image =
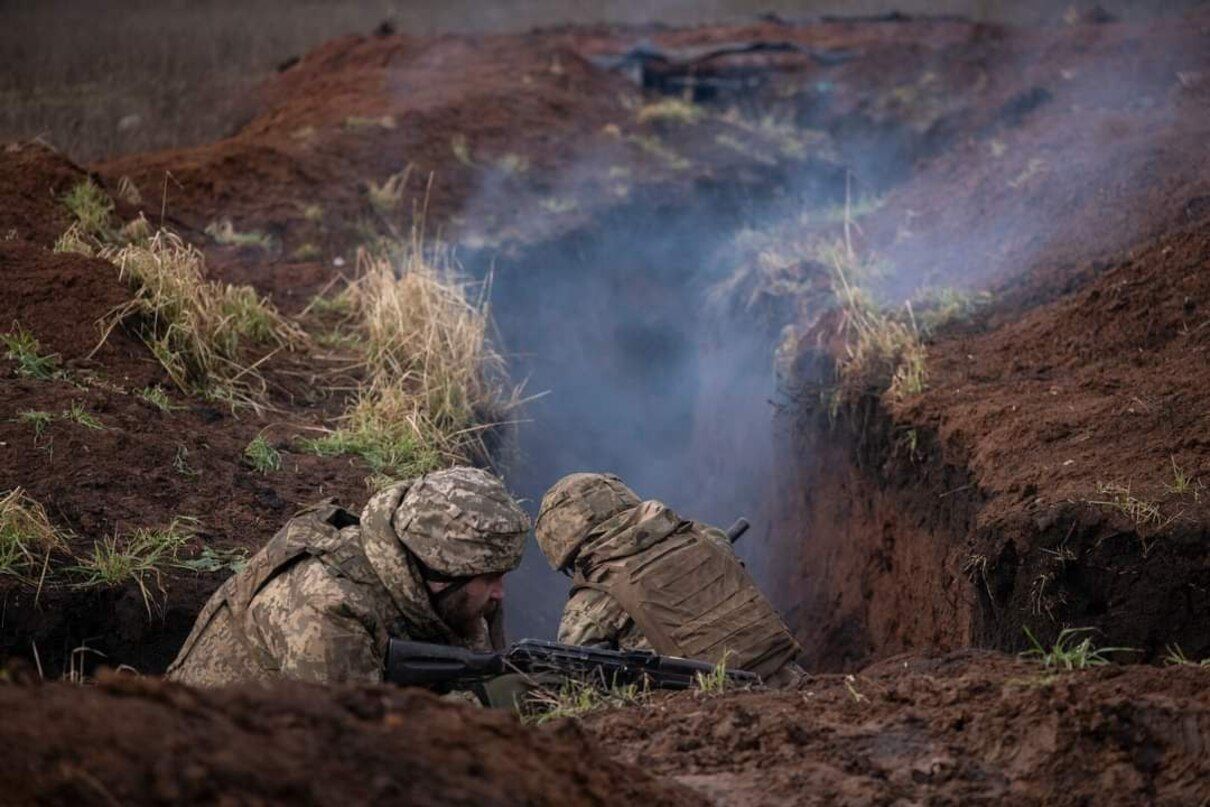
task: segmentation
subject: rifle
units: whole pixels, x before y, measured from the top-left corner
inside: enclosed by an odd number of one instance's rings
[[[426,687],[444,691],[465,687],[506,673],[547,674],[584,680],[606,688],[633,684],[655,688],[683,690],[692,686],[699,675],[717,674],[716,666],[706,662],[656,654],[646,650],[616,650],[529,639],[517,641],[501,652],[478,652],[457,647],[395,639],[389,639],[385,679],[397,685]],[[759,677],[747,671],[724,669],[728,684],[747,686],[760,684]]]
[[[750,528],[750,524],[745,518],[739,517],[726,532],[727,537],[732,544],[736,543],[739,539]]]

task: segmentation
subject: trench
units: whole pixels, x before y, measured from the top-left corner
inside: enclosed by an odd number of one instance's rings
[[[662,499],[685,517],[726,526],[742,515],[753,527],[737,548],[761,584],[769,583],[762,551],[770,528],[768,480],[772,461],[772,403],[776,396],[771,359],[775,329],[735,317],[709,302],[710,288],[732,269],[724,258],[730,239],[768,200],[715,191],[700,193],[692,205],[653,201],[612,212],[582,231],[530,249],[516,259],[494,265],[493,312],[516,379],[525,379],[530,400],[516,429],[516,450],[503,464],[508,483],[534,517],[544,491],[563,475],[584,470],[617,474],[643,498]],[[532,541],[518,571],[509,580],[508,628],[511,636],[554,637],[569,581],[551,570]]]
[[[685,188],[657,188],[600,216],[581,229],[502,258],[493,254],[461,254],[464,265],[478,276],[492,275],[492,310],[514,379],[524,379],[529,401],[516,428],[515,450],[500,463],[508,484],[535,518],[543,492],[566,473],[589,471],[616,473],[644,499],[659,498],[685,517],[725,527],[741,516],[753,526],[736,548],[759,585],[794,626],[809,584],[799,566],[798,490],[800,457],[790,457],[780,444],[794,437],[775,415],[788,404],[774,379],[773,355],[781,329],[792,315],[789,310],[756,314],[711,300],[711,289],[738,267],[734,244],[737,234],[815,209],[843,204],[847,182],[862,182],[864,192],[876,193],[907,178],[914,161],[943,147],[945,135],[921,134],[854,116],[826,122],[839,143],[841,161],[785,160],[751,181],[716,180]],[[554,638],[570,583],[550,568],[532,541],[518,570],[509,577],[506,621],[510,637]],[[803,126],[824,126],[824,109],[801,99],[783,109],[748,108],[750,113],[790,114]],[[720,96],[709,101],[735,103],[735,97]]]

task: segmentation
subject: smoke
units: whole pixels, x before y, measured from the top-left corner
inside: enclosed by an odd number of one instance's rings
[[[544,393],[526,407],[525,420],[517,427],[518,455],[505,471],[509,485],[534,515],[543,492],[563,475],[581,470],[616,473],[644,498],[659,498],[687,517],[727,526],[741,514],[757,526],[745,539],[751,549],[762,526],[760,476],[768,471],[770,404],[774,389],[766,333],[723,320],[707,310],[707,291],[724,269],[718,258],[736,224],[734,211],[702,210],[692,204],[682,208],[629,207],[597,221],[580,232],[525,252],[521,261],[499,260],[494,269],[493,310],[516,377],[526,379],[529,393]],[[568,582],[551,571],[532,543],[521,567],[507,582],[512,635],[553,636],[567,594]]]
[[[1205,57],[1177,47],[1142,49],[1115,28],[1079,32],[1079,46],[1051,43],[1043,61],[1031,40],[993,43],[951,41],[894,75],[864,76],[865,85],[826,88],[859,112],[828,121],[825,97],[800,106],[834,139],[838,163],[790,166],[758,188],[737,184],[604,204],[609,194],[600,155],[584,154],[544,199],[525,201],[498,171],[485,172],[479,195],[462,213],[464,222],[488,222],[495,233],[534,234],[549,229],[550,210],[582,208],[579,229],[538,240],[511,257],[483,251],[464,259],[477,273],[494,272],[493,309],[515,375],[542,396],[530,403],[517,430],[519,456],[505,469],[508,483],[534,515],[543,492],[561,476],[575,471],[607,471],[619,475],[644,498],[660,498],[683,515],[725,527],[742,515],[754,525],[739,547],[762,586],[794,567],[794,559],[765,556],[776,519],[773,355],[780,327],[801,312],[716,304],[709,291],[752,257],[737,252],[741,232],[804,233],[803,220],[844,200],[844,165],[855,172],[854,186],[867,194],[888,190],[885,208],[870,213],[860,240],[890,268],[871,291],[897,303],[926,286],[973,288],[1018,277],[1041,263],[1060,264],[1095,252],[1124,249],[1168,219],[1165,210],[1139,216],[1148,186],[1191,187],[1202,180],[1183,176],[1188,161],[1157,159],[1166,152],[1193,153],[1207,127],[1189,127],[1190,103],[1176,78],[1206,70]],[[512,635],[553,636],[568,589],[531,544],[521,568],[507,582]],[[901,106],[878,120],[870,116],[889,99]],[[1097,231],[1097,221],[1111,222],[1111,231]],[[1069,46],[1070,60],[1053,56]]]

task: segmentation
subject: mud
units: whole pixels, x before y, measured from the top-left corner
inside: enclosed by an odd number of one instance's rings
[[[472,805],[637,803],[672,806],[702,803],[691,792],[604,756],[575,725],[544,731],[528,730],[507,714],[452,703],[420,691],[391,689],[326,689],[300,685],[201,692],[150,679],[113,675],[92,688],[61,684],[0,687],[0,702],[5,714],[0,780],[4,803],[156,803],[459,804]]]
[[[723,698],[689,694],[661,699],[643,707],[594,716],[586,721],[587,731],[627,760],[727,804],[938,803],[1089,804],[1201,804],[1210,796],[1207,744],[1210,739],[1210,702],[1205,687],[1205,671],[1193,668],[1113,668],[1077,673],[1043,674],[1039,667],[988,652],[966,651],[936,658],[895,657],[852,675],[814,675],[794,692],[740,694]]]

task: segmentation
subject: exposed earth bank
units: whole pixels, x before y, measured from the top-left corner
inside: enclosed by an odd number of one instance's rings
[[[299,685],[201,692],[153,679],[113,675],[88,688],[62,684],[0,685],[0,702],[5,714],[0,784],[5,804],[138,803],[230,803],[538,805],[629,803],[678,806],[700,803],[688,790],[600,754],[575,723],[544,731],[529,731],[506,713],[472,708],[412,689],[329,689]]]
[[[625,760],[673,779],[726,804],[934,803],[1089,804],[1203,804],[1209,796],[1210,699],[1203,669],[1131,667],[1046,675],[1035,666],[989,652],[965,651],[935,658],[899,657],[883,661],[855,675],[817,675],[792,692],[742,694],[723,698],[683,695],[657,700],[643,707],[594,716],[585,722],[590,733]]]
[[[638,220],[657,230],[670,211],[692,220],[644,260],[668,257],[668,273],[722,280],[717,297],[762,348],[758,364],[766,382],[774,366],[789,393],[778,399],[778,454],[755,473],[734,452],[757,444],[725,422],[693,424],[710,461],[677,479],[766,495],[752,511],[754,565],[787,613],[813,671],[866,669],[854,678],[820,674],[798,691],[656,698],[570,727],[525,730],[509,718],[466,710],[410,691],[276,691],[206,694],[149,679],[107,678],[96,687],[0,686],[4,794],[52,801],[363,799],[414,803],[1205,801],[1210,756],[1206,667],[1141,665],[1051,675],[1011,656],[962,649],[1024,647],[1026,627],[1048,645],[1063,627],[1096,628],[1095,643],[1125,647],[1115,660],[1210,657],[1210,17],[1132,24],[1079,19],[1069,26],[1030,30],[903,17],[790,26],[774,19],[742,28],[554,29],[513,36],[343,36],[296,61],[265,85],[258,115],[233,138],[187,150],[126,157],[84,169],[38,143],[14,144],[0,151],[0,326],[9,335],[26,329],[56,359],[56,372],[32,378],[14,356],[0,359],[0,492],[20,488],[44,506],[65,542],[0,581],[0,659],[22,659],[47,678],[126,663],[147,674],[161,673],[207,596],[291,511],[324,495],[356,508],[367,498],[373,469],[355,456],[313,456],[299,440],[333,425],[358,374],[316,328],[316,340],[266,357],[264,411],[238,410],[179,391],[136,333],[116,327],[97,348],[110,313],[130,298],[110,262],[52,248],[71,221],[62,199],[88,175],[115,199],[114,226],[144,211],[205,251],[208,276],[249,285],[301,318],[316,294],[340,287],[360,243],[404,237],[424,217],[429,233],[460,245],[479,267],[499,266],[517,290],[528,260],[541,256],[542,277],[574,280],[617,263],[609,280],[571,289],[582,298],[599,289],[603,327],[597,329],[622,384],[651,382],[641,390],[653,407],[680,383],[656,366],[660,323],[642,322],[642,332],[614,329],[608,314],[666,304],[669,317],[705,319],[688,283],[671,281],[633,256]],[[863,278],[872,301],[892,306],[926,292],[952,294],[961,311],[935,330],[925,330],[920,384],[894,395],[883,383],[831,407],[837,367],[850,353],[837,279],[818,246],[840,244],[882,271]],[[173,562],[111,587],[84,582],[71,565],[110,540],[196,518]],[[257,436],[281,453],[277,470],[256,470],[243,453]],[[703,388],[720,401],[733,393],[726,376]],[[701,243],[734,235],[732,250],[707,254]],[[602,325],[573,311],[577,331]],[[745,391],[768,413],[763,387]]]

